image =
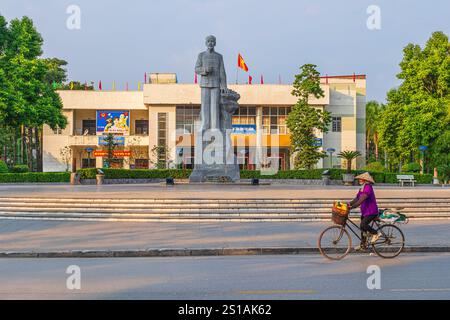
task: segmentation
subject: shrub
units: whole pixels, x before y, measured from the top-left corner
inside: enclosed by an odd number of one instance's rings
[[[414,163],[409,163],[402,166],[402,172],[407,172],[411,173],[416,172],[420,172],[421,170],[421,168],[420,164],[413,162]]]
[[[29,169],[27,165],[15,165],[11,170],[11,172],[16,173],[25,173],[29,171]]]
[[[372,162],[368,164],[364,167],[364,170],[369,171],[380,172],[384,172],[385,170],[385,168],[381,162]]]
[[[9,172],[8,167],[4,161],[2,160],[0,160],[0,173],[7,173]]]
[[[43,182],[70,182],[70,173],[64,172],[29,172],[25,173],[0,173],[0,183],[22,183]]]

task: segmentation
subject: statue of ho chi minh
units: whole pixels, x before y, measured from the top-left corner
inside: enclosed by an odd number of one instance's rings
[[[190,177],[190,182],[221,181],[235,181],[239,179],[239,168],[234,154],[230,136],[232,127],[231,120],[232,115],[239,107],[237,102],[240,98],[239,94],[227,88],[226,75],[222,54],[215,52],[216,38],[211,35],[207,37],[205,42],[207,50],[199,54],[195,67],[195,72],[201,76],[200,82],[201,92],[201,125],[200,130],[196,130],[195,135],[195,148],[194,169]]]

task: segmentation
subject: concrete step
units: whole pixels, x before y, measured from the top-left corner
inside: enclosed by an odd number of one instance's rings
[[[233,203],[227,204],[188,204],[184,205],[176,204],[149,204],[121,203],[117,204],[107,203],[102,204],[94,203],[83,204],[79,203],[31,203],[10,202],[6,203],[0,203],[0,209],[5,210],[11,210],[27,208],[34,210],[44,210],[49,209],[74,211],[79,210],[112,210],[116,211],[129,210],[171,211],[190,211],[195,210],[202,211],[233,210],[284,210],[307,211],[330,211],[331,204],[319,204],[315,203],[307,204],[264,204],[260,203],[250,204],[237,204]],[[444,204],[440,203],[432,204],[412,204],[384,203],[379,203],[379,208],[390,208],[403,207],[402,211],[408,212],[417,210],[428,211],[433,211],[450,209],[450,204]]]
[[[122,214],[115,215],[111,214],[103,214],[99,215],[91,214],[82,215],[78,214],[61,214],[43,213],[39,214],[21,213],[12,214],[0,212],[0,219],[51,220],[67,220],[90,221],[113,221],[158,222],[170,221],[173,222],[179,221],[186,222],[201,222],[216,221],[220,222],[231,221],[277,221],[281,222],[298,221],[330,221],[329,215],[261,215],[257,216],[239,215],[209,215],[205,216],[187,215],[162,215],[158,216],[152,215],[149,216]],[[450,219],[450,213],[443,215],[429,215],[411,216],[410,219]],[[358,223],[359,219],[354,217],[354,221]]]
[[[9,197],[0,197],[0,203],[16,202],[27,203],[72,203],[76,204],[87,203],[109,203],[114,204],[125,203],[129,204],[133,203],[138,204],[204,204],[227,204],[231,203],[248,204],[285,204],[289,203],[294,204],[332,204],[334,200],[332,199],[247,199],[127,199],[102,199],[94,198],[90,199],[80,198],[37,198]],[[417,198],[413,199],[401,198],[379,198],[378,203],[398,203],[407,204],[414,203],[433,204],[446,203],[450,204],[450,198]]]
[[[158,208],[149,207],[143,208],[136,208],[127,206],[118,208],[116,207],[107,207],[59,206],[19,206],[0,206],[0,210],[6,212],[52,212],[75,213],[114,213],[159,214],[179,213],[188,214],[230,214],[234,213],[257,214],[285,214],[283,213],[302,214],[308,213],[315,214],[330,214],[331,210],[330,207],[256,207],[252,208],[240,207],[221,208],[205,207],[181,208],[162,207]],[[441,213],[450,212],[450,206],[446,207],[424,207],[420,208],[416,207],[409,207],[401,210],[402,213],[409,214]]]

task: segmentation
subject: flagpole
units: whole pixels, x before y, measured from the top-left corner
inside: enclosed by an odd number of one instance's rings
[[[239,67],[237,67],[236,72],[236,86],[238,83],[238,77]]]

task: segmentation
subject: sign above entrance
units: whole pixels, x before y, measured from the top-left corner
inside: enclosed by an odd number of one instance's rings
[[[232,134],[256,134],[256,124],[233,124],[232,127]]]
[[[114,140],[113,140],[115,145],[120,146],[124,146],[125,144],[125,137],[123,136],[114,136]],[[98,145],[103,146],[104,146],[108,144],[106,140],[107,136],[103,135],[98,137]]]
[[[97,121],[96,126],[96,130],[97,134],[107,134],[112,133],[116,134],[129,135],[130,123],[130,114],[129,110],[110,110],[112,111],[104,110],[97,110],[97,115],[96,117]]]

